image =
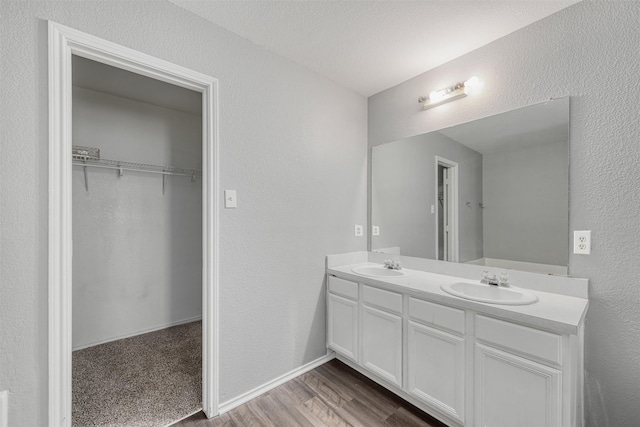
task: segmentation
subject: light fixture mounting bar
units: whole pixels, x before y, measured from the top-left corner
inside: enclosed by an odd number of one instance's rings
[[[459,82],[454,85],[438,90],[433,91],[427,96],[421,96],[418,98],[418,102],[423,104],[423,108],[426,110],[467,96],[473,88],[478,88],[482,86],[482,82],[475,76],[464,82]]]
[[[425,110],[433,108],[462,98],[467,96],[464,86],[458,88],[448,92],[439,99],[433,100],[427,97],[427,99],[423,101],[423,109]]]

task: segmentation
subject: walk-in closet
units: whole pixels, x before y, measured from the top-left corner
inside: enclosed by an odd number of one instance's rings
[[[170,424],[201,409],[202,392],[202,105],[200,93],[74,55],[72,63],[73,145],[73,216],[72,337],[73,357],[72,376],[73,426],[96,425],[157,426]]]

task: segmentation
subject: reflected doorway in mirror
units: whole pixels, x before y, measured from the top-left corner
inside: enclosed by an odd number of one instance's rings
[[[458,262],[458,201],[458,164],[452,161],[439,156],[435,156],[436,168],[436,202],[435,200],[436,211],[435,215],[436,221],[436,247],[437,259],[445,261]]]

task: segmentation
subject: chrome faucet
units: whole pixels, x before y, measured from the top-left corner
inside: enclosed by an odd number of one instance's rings
[[[482,283],[490,285],[497,286],[499,285],[499,281],[496,275],[486,270],[485,269],[482,273],[482,277],[481,282]]]
[[[495,286],[509,287],[509,275],[504,272],[500,273],[499,279],[495,274],[489,272],[487,269],[482,272],[482,276],[481,283],[490,285]]]
[[[401,270],[402,268],[400,264],[400,261],[398,260],[385,259],[384,262],[384,268],[396,270]]]

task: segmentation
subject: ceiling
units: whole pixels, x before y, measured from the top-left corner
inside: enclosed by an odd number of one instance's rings
[[[576,0],[421,0],[407,1],[391,0],[371,1],[304,0],[300,1],[244,0],[168,0],[173,3],[255,43],[295,62],[367,97],[398,84],[491,42],[580,1]]]

